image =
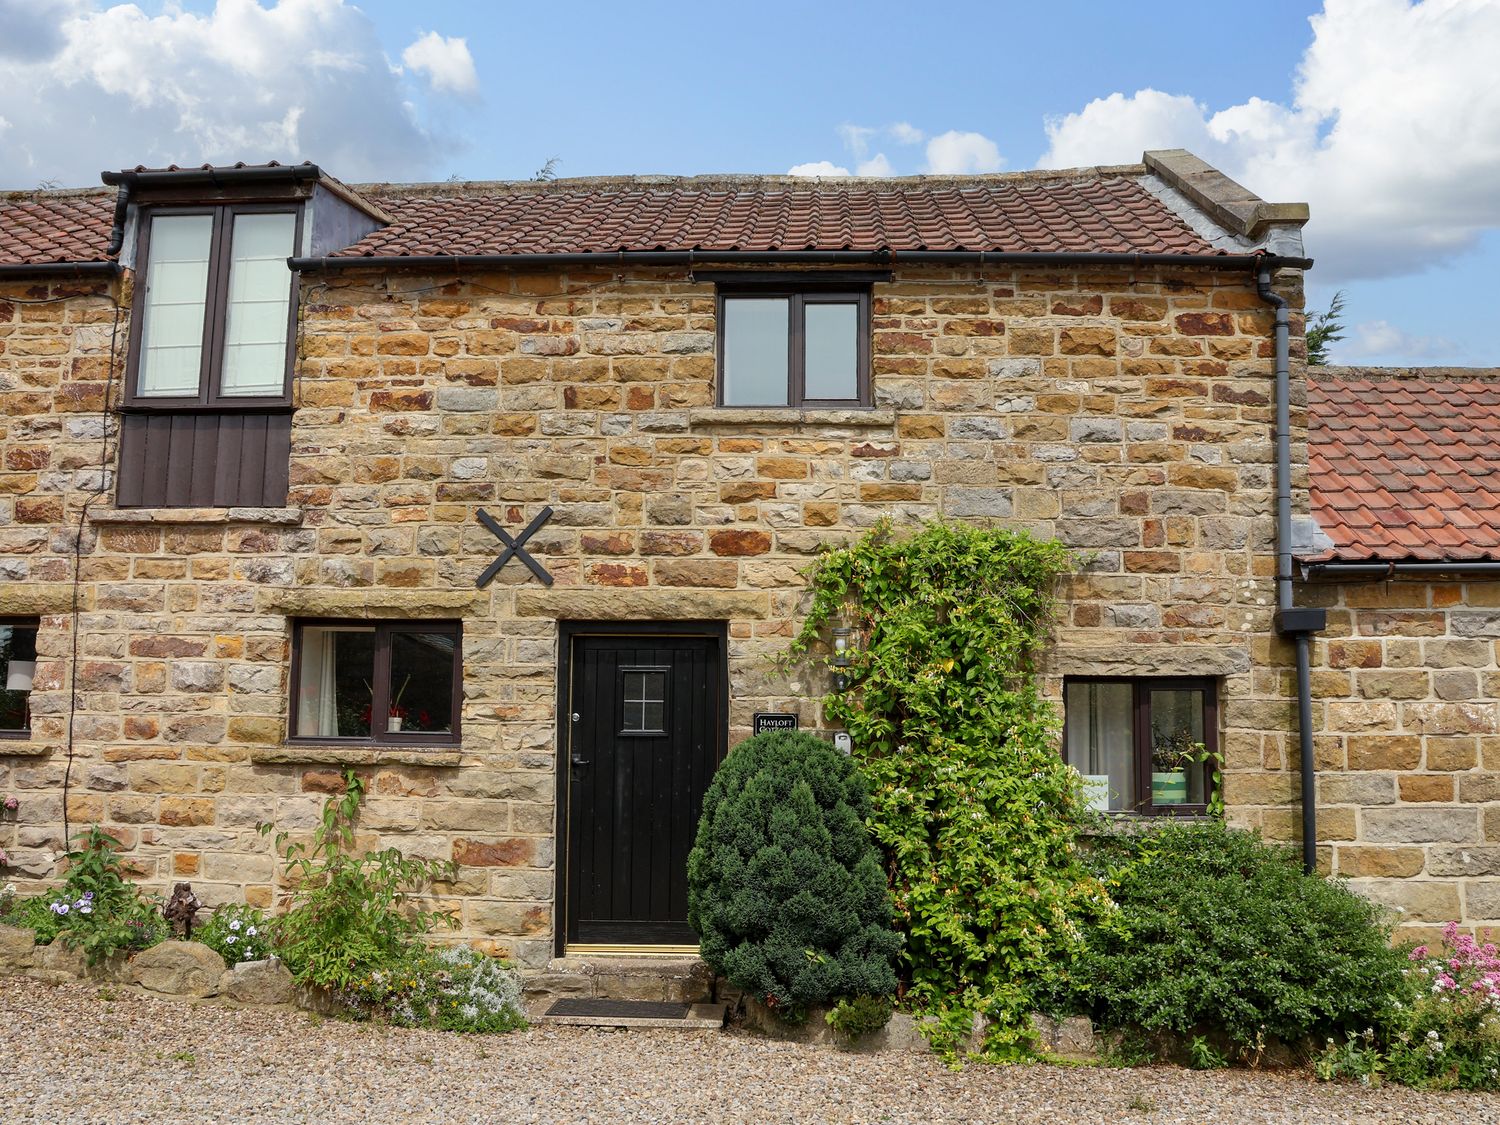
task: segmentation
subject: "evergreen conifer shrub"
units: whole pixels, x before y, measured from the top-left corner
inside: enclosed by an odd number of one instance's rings
[[[815,736],[795,731],[759,735],[737,746],[720,767],[706,795],[694,847],[688,859],[689,920],[701,938],[701,955],[710,967],[787,1018],[798,1019],[808,1006],[851,995],[891,995],[897,983],[892,963],[902,941],[893,929],[886,879],[865,825],[870,808],[865,781],[852,761]]]

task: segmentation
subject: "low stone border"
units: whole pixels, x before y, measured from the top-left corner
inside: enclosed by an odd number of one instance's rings
[[[136,986],[150,994],[199,1000],[218,997],[239,1004],[270,1006],[294,1003],[319,1011],[319,998],[299,994],[289,970],[279,959],[242,962],[228,968],[218,953],[199,942],[169,940],[129,957],[121,954],[90,967],[81,951],[67,948],[60,942],[38,946],[31,930],[0,925],[0,974],[22,975],[52,983],[77,980],[88,980]]]

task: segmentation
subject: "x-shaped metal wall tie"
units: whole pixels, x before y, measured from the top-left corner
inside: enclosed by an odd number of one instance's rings
[[[489,584],[513,557],[519,558],[547,587],[553,584],[553,578],[524,548],[527,541],[553,516],[553,509],[549,506],[538,513],[515,539],[492,517],[482,509],[477,512],[478,521],[504,544],[505,549],[477,578],[475,587],[482,588]]]

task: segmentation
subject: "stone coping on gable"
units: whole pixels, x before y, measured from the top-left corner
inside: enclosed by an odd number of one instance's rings
[[[344,746],[287,744],[282,746],[251,749],[248,757],[252,764],[295,764],[367,766],[400,765],[446,768],[458,767],[462,761],[462,751],[457,749],[425,749],[417,747],[379,746],[348,747]]]
[[[229,507],[225,508],[141,508],[119,509],[89,514],[90,523],[101,526],[149,524],[193,525],[258,524],[289,527],[302,526],[303,510],[296,508]]]

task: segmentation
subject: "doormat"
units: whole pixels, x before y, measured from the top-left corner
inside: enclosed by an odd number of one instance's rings
[[[685,1020],[689,1013],[689,1006],[683,1003],[589,998],[563,998],[555,1001],[546,1011],[546,1016],[563,1016],[597,1018],[617,1018],[671,1020]]]

